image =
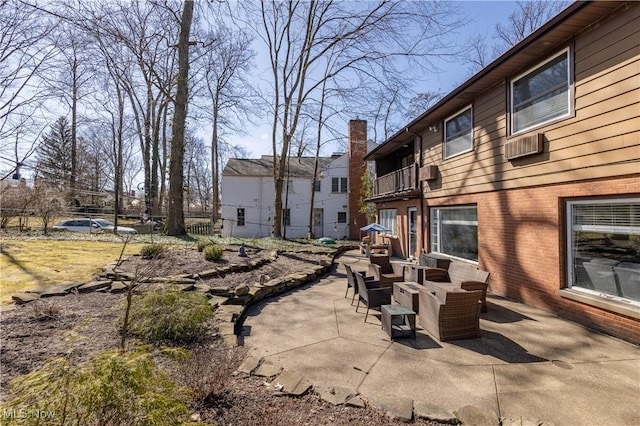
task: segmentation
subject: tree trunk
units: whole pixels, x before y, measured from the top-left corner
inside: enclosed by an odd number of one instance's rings
[[[218,119],[219,109],[214,105],[213,116],[213,125],[211,147],[212,181],[212,219],[211,234],[214,235],[214,228],[218,219],[219,201],[219,170],[218,166],[219,162],[218,139]]]
[[[75,49],[73,53],[74,56],[71,68],[72,88],[71,111],[71,167],[70,184],[69,205],[75,205],[74,200],[75,200],[76,192],[78,170],[77,151],[77,111],[78,89],[77,60],[75,56]]]
[[[188,97],[189,45],[189,39],[194,6],[194,0],[187,0],[184,4],[181,22],[178,46],[178,60],[179,70],[177,80],[177,91],[175,99],[175,108],[173,120],[171,146],[169,199],[167,223],[167,234],[171,236],[186,235],[184,219],[183,179],[184,139],[186,114]]]

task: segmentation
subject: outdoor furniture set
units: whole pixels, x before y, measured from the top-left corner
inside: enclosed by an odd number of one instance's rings
[[[388,256],[382,255],[370,255],[369,275],[374,277],[375,280],[380,282],[380,287],[392,287],[394,282],[399,282],[404,280],[403,270],[394,263],[391,262]]]
[[[365,278],[363,273],[356,273],[351,278],[353,284],[349,284],[351,268],[347,268],[348,288],[353,285],[359,297],[357,310],[361,301],[367,306],[366,320],[370,308],[381,309],[382,326],[392,340],[399,335],[404,335],[408,332],[415,337],[415,315],[419,312],[419,323],[423,328],[441,341],[480,337],[479,317],[481,312],[486,312],[486,295],[489,273],[458,262],[441,264],[449,269],[418,265],[405,262],[390,262],[386,256],[371,256],[369,270],[372,277]],[[391,294],[397,304],[391,305]]]

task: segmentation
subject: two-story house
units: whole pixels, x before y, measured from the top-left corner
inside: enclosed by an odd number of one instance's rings
[[[631,342],[640,343],[640,2],[576,2],[457,88],[364,157],[375,161],[377,172],[373,197],[380,222],[393,229],[398,237],[394,251],[410,258],[428,251],[490,271],[490,291],[542,308]]]
[[[288,162],[282,196],[283,204],[283,235],[287,238],[306,238],[311,232],[316,237],[330,237],[336,239],[359,239],[359,227],[366,225],[366,218],[359,210],[358,201],[361,197],[362,175],[367,171],[363,156],[377,145],[367,139],[367,122],[363,120],[351,120],[349,124],[348,147],[347,153],[318,158],[317,176],[314,184],[315,157],[291,157]],[[259,159],[229,159],[222,173],[222,235],[238,237],[271,237],[274,221],[274,201],[273,156],[263,156]],[[314,191],[313,207],[311,207],[311,192]]]

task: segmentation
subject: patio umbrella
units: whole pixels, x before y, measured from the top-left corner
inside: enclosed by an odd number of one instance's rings
[[[377,223],[373,223],[368,225],[361,228],[359,229],[363,232],[371,232],[375,231],[382,232],[389,232],[391,231],[387,228]]]

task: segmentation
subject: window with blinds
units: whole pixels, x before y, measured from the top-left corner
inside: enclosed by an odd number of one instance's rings
[[[511,81],[510,87],[511,103],[511,124],[512,134],[523,132],[560,118],[570,116],[570,77],[569,50],[565,49],[564,51],[542,64]]]
[[[447,255],[476,262],[478,261],[478,231],[477,206],[438,207],[430,209],[430,230],[431,252]]]
[[[597,200],[569,202],[567,206],[568,232],[568,266],[569,287],[606,298],[640,306],[640,199]]]
[[[397,214],[396,209],[383,209],[378,211],[378,216],[379,224],[386,228],[390,230],[390,234],[397,235],[397,223],[396,218]]]

